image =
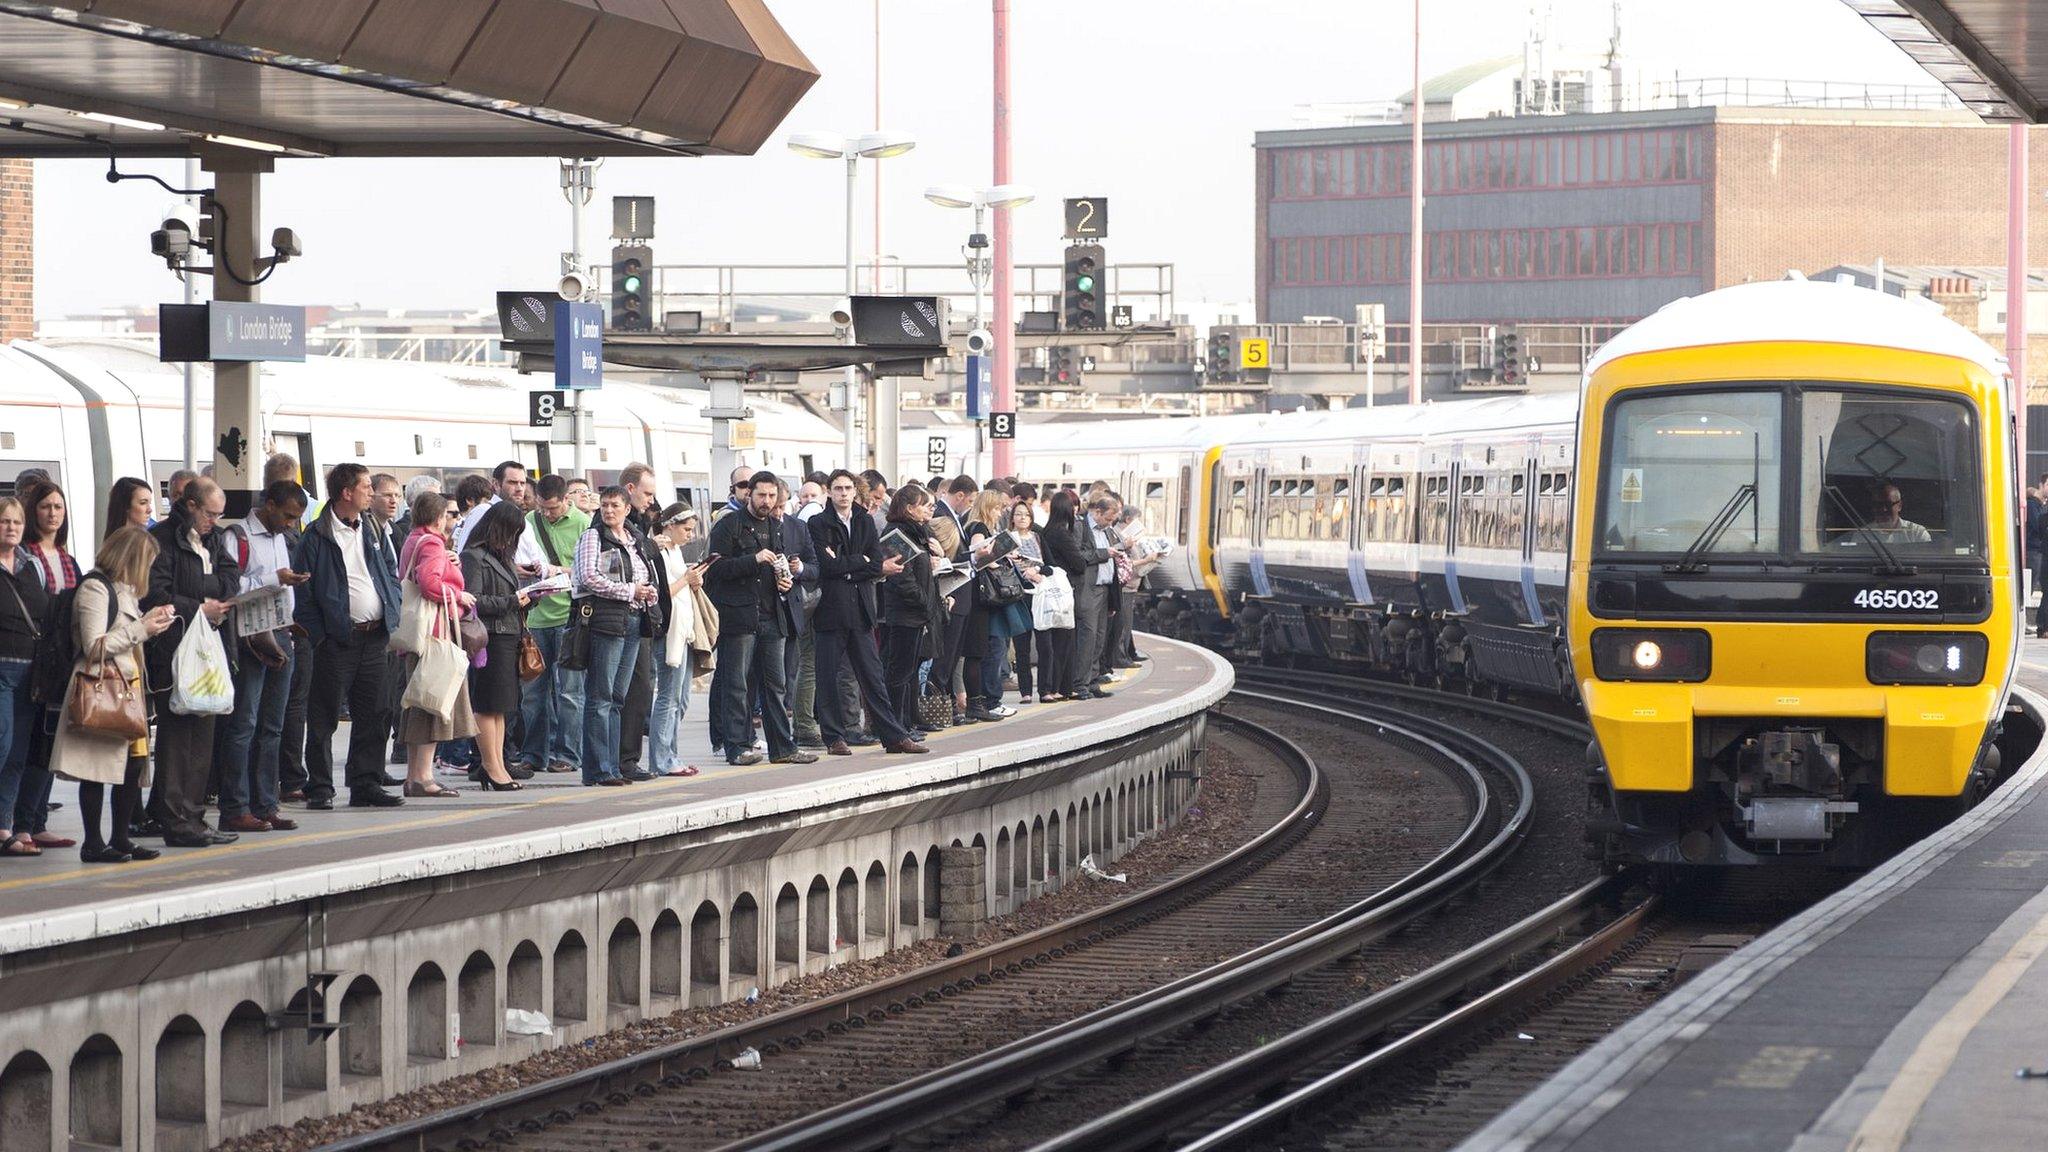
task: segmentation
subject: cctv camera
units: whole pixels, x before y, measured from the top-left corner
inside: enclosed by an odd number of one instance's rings
[[[835,309],[830,315],[831,322],[837,326],[844,327],[852,322],[850,311],[845,309]]]
[[[974,355],[986,355],[992,347],[992,333],[984,329],[973,329],[966,335],[966,348],[968,353]]]
[[[151,248],[152,254],[165,260],[167,265],[175,269],[188,258],[192,245],[192,233],[188,223],[174,217],[163,221],[162,226],[151,234]]]
[[[987,234],[979,232],[971,233],[967,242],[968,249],[979,250],[988,248],[990,244]]]
[[[586,292],[586,284],[582,276],[574,271],[563,275],[558,283],[558,294],[564,299],[570,301],[580,301],[584,299]]]
[[[271,238],[271,246],[279,264],[303,254],[302,242],[292,228],[280,227],[273,230]]]

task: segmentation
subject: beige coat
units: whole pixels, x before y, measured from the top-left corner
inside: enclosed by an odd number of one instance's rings
[[[140,678],[146,698],[148,677],[141,656],[147,635],[135,592],[118,583],[114,627],[105,627],[107,615],[106,585],[97,580],[81,581],[75,596],[74,629],[80,659],[74,670],[84,668],[88,658],[98,658],[100,641],[104,635],[106,653],[126,676]],[[123,784],[131,742],[72,727],[70,716],[70,691],[68,687],[51,756],[51,771],[64,779],[112,784]],[[149,783],[146,770],[140,783]]]

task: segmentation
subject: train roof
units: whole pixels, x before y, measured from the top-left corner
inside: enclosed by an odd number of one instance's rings
[[[1741,343],[1798,341],[1847,344],[1922,352],[1964,360],[1979,365],[1995,378],[2007,373],[2004,358],[1986,342],[1929,304],[1850,285],[1801,279],[1742,284],[1676,300],[1616,335],[1594,354],[1585,368],[1588,376],[1616,359],[1641,353]]]

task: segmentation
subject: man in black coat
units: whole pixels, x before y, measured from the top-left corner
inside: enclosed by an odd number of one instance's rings
[[[708,543],[714,559],[704,573],[704,588],[719,613],[717,663],[712,680],[714,739],[723,746],[728,764],[745,765],[761,762],[762,754],[753,751],[748,688],[756,674],[759,679],[764,734],[772,761],[779,763],[811,763],[817,756],[796,748],[787,703],[783,652],[792,628],[785,594],[794,587],[793,578],[777,568],[783,553],[782,533],[774,517],[778,481],[772,472],[760,471],[751,478],[746,510],[729,513],[713,525]]]
[[[891,706],[874,640],[875,608],[864,586],[903,570],[902,560],[884,553],[870,516],[854,502],[859,479],[843,468],[828,477],[828,506],[806,523],[816,554],[822,594],[814,619],[817,684],[837,685],[842,664],[851,664],[873,726],[888,752],[919,754],[929,750],[914,740]],[[851,755],[846,736],[854,720],[846,715],[838,692],[829,690],[818,693],[818,721],[830,755]]]
[[[176,847],[202,847],[235,841],[236,834],[213,830],[205,821],[205,793],[213,761],[215,715],[185,715],[165,706],[172,692],[174,655],[188,632],[202,618],[217,626],[225,620],[230,602],[239,591],[241,568],[223,538],[219,523],[225,510],[225,494],[213,480],[201,478],[189,482],[167,518],[150,529],[160,549],[150,572],[150,588],[139,604],[145,611],[167,603],[178,613],[173,627],[147,642],[148,683],[159,697],[155,774],[147,808],[163,828],[167,844]],[[234,646],[222,641],[230,677],[233,673]]]
[[[783,595],[789,628],[784,655],[786,694],[794,736],[799,746],[824,747],[817,726],[815,703],[815,660],[807,678],[802,670],[805,645],[814,643],[813,609],[806,606],[805,597],[818,598],[819,576],[815,552],[807,527],[789,507],[790,492],[786,483],[778,480],[775,522],[793,574],[793,587]]]

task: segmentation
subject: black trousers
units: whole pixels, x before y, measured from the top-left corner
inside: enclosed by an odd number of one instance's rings
[[[924,626],[885,626],[882,653],[882,664],[891,707],[906,726],[914,727],[919,719],[917,671],[923,660]],[[935,661],[931,674],[934,685],[941,685],[945,693],[950,696],[950,673],[942,682],[940,666]]]
[[[828,744],[854,734],[857,717],[847,715],[842,693],[823,691],[823,685],[839,683],[842,668],[849,668],[858,685],[873,733],[884,741],[895,742],[909,739],[908,729],[895,712],[873,638],[866,630],[822,630],[815,632],[815,660],[819,686],[817,710],[821,733]]]
[[[1060,695],[1070,695],[1077,690],[1076,675],[1077,655],[1075,649],[1076,629],[1052,629],[1039,634],[1050,638],[1049,651],[1043,653],[1044,659],[1039,675],[1039,688],[1041,695],[1048,692]]]
[[[653,652],[666,643],[663,637],[643,637],[639,645],[628,694],[621,712],[618,762],[621,774],[640,769],[653,701]]]
[[[315,650],[309,638],[295,629],[293,642],[295,659],[280,741],[280,794],[305,790],[308,783],[305,761],[307,716],[311,685],[315,662]]]
[[[1033,650],[1038,634],[1034,631],[1025,631],[1011,638],[1013,653],[1012,660],[1020,698],[1033,694]]]
[[[205,819],[205,793],[213,761],[213,741],[216,716],[184,716],[164,707],[158,710],[155,771],[148,806],[149,813],[162,824],[168,836],[189,836],[203,834],[208,828]]]
[[[390,727],[384,709],[388,633],[380,627],[370,632],[352,632],[343,637],[330,636],[317,645],[308,710],[306,755],[307,797],[332,797],[335,793],[331,743],[344,697],[351,713],[351,729],[346,764],[346,780],[351,794],[380,791],[384,772],[385,739]]]

